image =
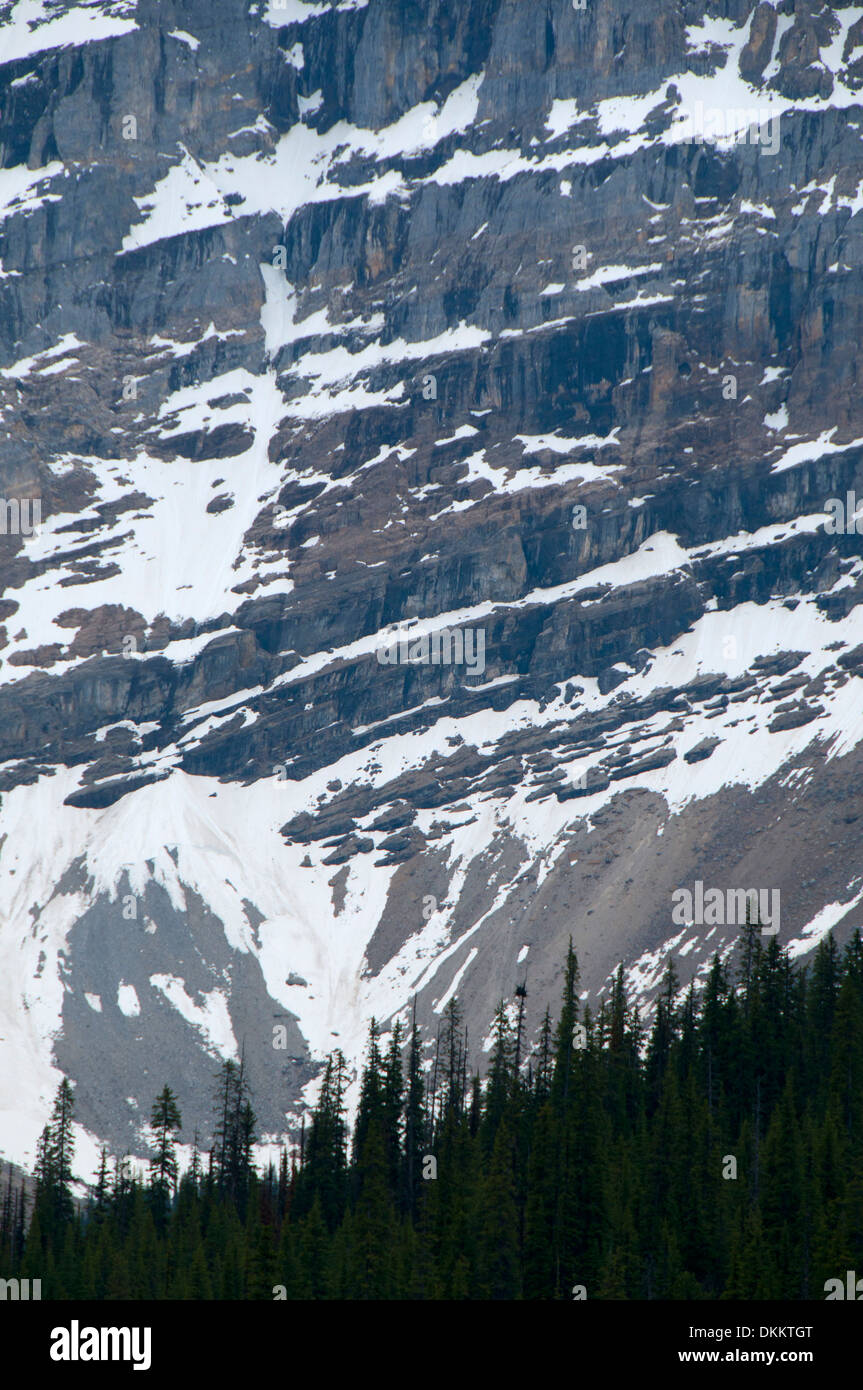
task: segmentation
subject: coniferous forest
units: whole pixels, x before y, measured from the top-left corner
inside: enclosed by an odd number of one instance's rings
[[[62,1299],[609,1300],[824,1299],[826,1282],[863,1267],[863,940],[858,929],[842,952],[827,936],[807,969],[795,965],[777,941],[748,924],[730,965],[715,957],[704,989],[682,995],[670,964],[647,1037],[625,993],[622,969],[595,1015],[580,1006],[578,964],[570,945],[558,1019],[546,1015],[536,1040],[523,1036],[524,987],[516,991],[515,1008],[499,1008],[486,1078],[467,1075],[465,1038],[456,1001],[445,1012],[432,1068],[422,1066],[417,1028],[382,1045],[372,1024],[353,1131],[345,1114],[346,1066],[339,1052],[326,1062],[318,1102],[297,1154],[256,1172],[254,1103],[241,1064],[225,1062],[216,1081],[212,1141],[180,1179],[175,1147],[182,1123],[180,1099],[165,1085],[152,1110],[153,1151],[146,1181],[103,1150],[100,1172],[85,1204],[73,1199],[73,1090],[64,1080],[39,1146],[34,1188],[5,1183],[0,1214],[0,1267],[7,1275],[42,1280],[42,1298]]]

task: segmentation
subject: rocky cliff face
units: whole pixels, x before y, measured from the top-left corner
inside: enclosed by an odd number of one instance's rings
[[[863,319],[863,6],[732,0],[399,0],[64,3],[0,0],[0,1057],[0,1147],[28,1159],[60,1071],[73,1078],[86,1134],[141,1151],[141,1121],[164,1080],[181,1091],[187,1128],[206,1131],[213,1060],[244,1048],[263,1129],[275,1138],[295,1123],[322,1054],[338,1045],[356,1062],[371,1014],[391,1026],[415,997],[429,1046],[449,997],[462,1000],[478,1067],[494,1007],[526,977],[530,1028],[558,994],[561,956],[572,933],[594,1010],[618,961],[645,1008],[671,956],[685,985],[738,937],[731,914],[698,910],[695,886],[781,893],[780,938],[804,955],[831,925],[841,938],[863,919],[863,876],[858,866],[863,677],[863,563],[854,514],[863,492],[863,412],[857,392]]]

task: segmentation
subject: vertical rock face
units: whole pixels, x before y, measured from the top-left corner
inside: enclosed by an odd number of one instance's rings
[[[776,87],[784,96],[798,99],[816,96],[824,98],[829,96],[833,89],[833,74],[823,60],[821,51],[839,31],[839,24],[835,13],[830,7],[804,0],[794,0],[792,25],[783,33],[779,47],[780,70],[774,80]]]
[[[57,4],[2,0],[0,33],[0,1149],[26,1162],[60,1071],[73,1078],[86,1131],[139,1151],[151,1097],[166,1080],[182,1093],[189,1130],[209,1126],[209,1078],[217,1058],[244,1050],[263,1128],[274,1137],[294,1128],[323,1054],[338,1045],[355,1062],[371,1015],[391,1026],[414,999],[426,1038],[457,991],[480,1068],[493,1011],[526,978],[529,1029],[559,994],[561,957],[572,934],[593,1009],[620,961],[630,988],[647,1007],[670,954],[685,985],[736,944],[737,921],[676,912],[677,889],[780,890],[782,938],[803,956],[832,924],[841,938],[863,918],[857,853],[863,660],[863,415],[860,392],[863,165],[859,15],[850,5],[488,0],[246,0]]]
[[[755,6],[752,16],[748,41],[741,51],[739,63],[740,75],[748,82],[753,84],[758,82],[771,58],[777,29],[777,17],[775,8],[765,0]]]

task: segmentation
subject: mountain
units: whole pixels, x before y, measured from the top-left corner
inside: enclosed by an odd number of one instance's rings
[[[144,1153],[151,1100],[167,1081],[180,1094],[186,1129],[209,1133],[213,1070],[242,1051],[265,1133],[295,1132],[326,1053],[339,1046],[356,1068],[372,1015],[387,1029],[416,1002],[429,1060],[443,1009],[457,993],[468,1026],[472,1067],[485,1066],[496,1004],[526,981],[528,1035],[559,999],[567,940],[574,938],[586,1003],[594,1010],[618,964],[646,1011],[670,957],[684,986],[736,949],[744,890],[759,892],[765,929],[804,958],[832,926],[840,944],[863,919],[859,847],[863,672],[861,525],[863,530],[863,413],[857,395],[863,322],[863,6],[735,0],[320,0],[137,0],[0,0],[0,1151],[29,1164],[60,1076],[74,1082],[84,1165],[100,1141]]]

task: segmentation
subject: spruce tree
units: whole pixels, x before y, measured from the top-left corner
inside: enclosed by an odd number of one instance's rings
[[[176,1097],[170,1087],[166,1085],[153,1104],[151,1112],[151,1125],[154,1132],[153,1155],[150,1161],[150,1196],[154,1219],[158,1228],[164,1229],[171,1197],[176,1188],[178,1173],[174,1133],[181,1128],[182,1120]]]
[[[405,1111],[404,1170],[402,1209],[416,1218],[422,1183],[422,1165],[429,1137],[425,1101],[425,1085],[422,1067],[421,1042],[416,1019],[416,1000],[414,1000],[412,1025],[409,1048],[406,1103]]]

